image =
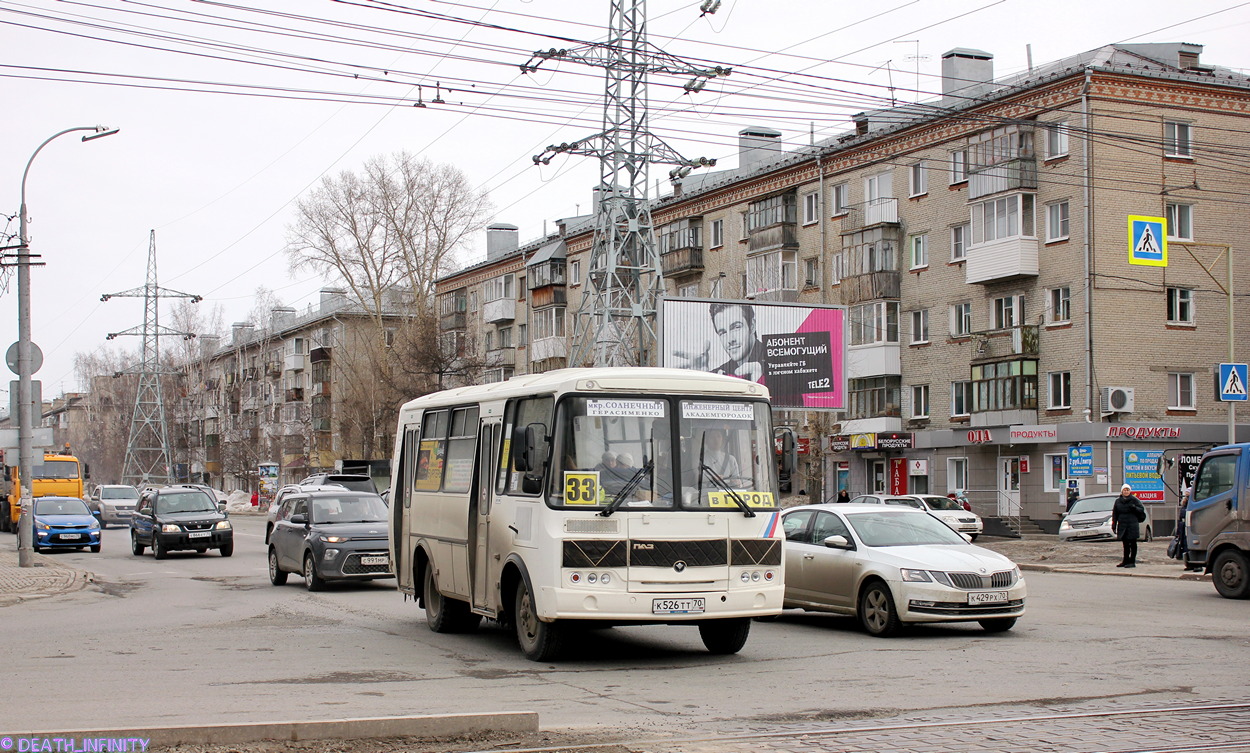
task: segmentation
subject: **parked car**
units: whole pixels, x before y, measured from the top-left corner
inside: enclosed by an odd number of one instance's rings
[[[181,486],[199,489],[210,495],[216,501],[219,511],[224,512],[228,501],[228,495],[224,492],[203,484],[181,484]]]
[[[850,500],[850,504],[881,504],[903,506],[909,507],[920,510],[926,510],[925,504],[915,497],[910,495],[868,494],[856,496]]]
[[[329,581],[362,580],[392,577],[388,550],[387,509],[378,495],[329,486],[312,488],[301,486],[289,488],[283,502],[290,514],[276,520],[269,540],[268,557],[270,580],[275,585],[285,585],[289,573],[301,574],[309,591],[322,590]]]
[[[90,547],[91,552],[101,552],[101,525],[82,499],[74,497],[45,496],[33,499],[32,511],[35,535],[32,544],[34,551],[39,552],[46,549]]]
[[[903,624],[976,621],[988,632],[1008,631],[1024,612],[1026,589],[1019,568],[1005,556],[972,544],[937,519],[910,506],[850,503],[817,505],[792,508],[783,512],[786,566],[784,606],[856,616],[865,630],[876,637],[895,634]]]
[[[135,487],[127,485],[111,485],[100,484],[94,489],[88,504],[93,514],[98,513],[101,527],[105,528],[112,523],[127,525],[135,510],[139,497],[139,492]]]
[[[1111,511],[1118,493],[1104,493],[1080,497],[1064,515],[1059,526],[1058,535],[1059,541],[1113,540],[1117,537],[1111,530]],[[1147,520],[1139,524],[1141,540],[1151,541],[1153,537],[1153,522],[1151,518],[1151,506],[1144,505],[1147,515]]]
[[[938,495],[916,494],[918,495],[906,495],[921,502],[930,513],[945,523],[954,530],[968,535],[974,542],[983,531],[984,525],[980,516],[965,509],[963,505],[955,499]]]
[[[223,557],[231,557],[234,547],[232,526],[225,513],[219,510],[215,499],[202,489],[186,485],[178,485],[147,489],[141,495],[138,508],[130,521],[130,535],[133,555],[140,556],[149,545],[155,559],[164,559],[169,551],[192,550],[203,553],[211,548],[218,549]]]
[[[376,484],[370,476],[362,474],[328,473],[321,473],[308,476],[299,482],[299,486],[312,485],[336,485],[353,490],[378,494]]]

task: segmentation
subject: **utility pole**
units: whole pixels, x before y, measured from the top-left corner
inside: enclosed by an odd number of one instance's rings
[[[140,367],[135,371],[117,372],[116,377],[129,373],[138,375],[136,398],[122,472],[122,483],[139,487],[151,483],[170,483],[174,481],[165,408],[162,393],[161,376],[179,373],[163,368],[160,363],[159,339],[163,336],[178,336],[188,340],[195,337],[194,333],[179,332],[159,326],[159,299],[164,298],[184,298],[198,304],[202,296],[161,288],[157,282],[155,231],[151,230],[145,286],[102,296],[100,301],[106,301],[113,297],[136,297],[144,299],[144,321],[141,327],[106,335],[108,340],[121,336],[137,335],[142,338]]]
[[[554,156],[563,153],[597,157],[601,164],[595,215],[595,227],[584,292],[574,322],[574,340],[569,365],[651,365],[657,361],[655,320],[664,286],[650,209],[648,169],[652,163],[677,165],[669,177],[682,178],[696,167],[715,165],[713,158],[686,159],[648,129],[647,73],[692,76],[685,86],[686,93],[698,93],[710,78],[730,75],[728,68],[695,68],[646,42],[645,0],[611,0],[608,40],[577,49],[537,51],[521,69],[525,73],[533,72],[545,60],[568,60],[606,69],[603,130],[577,141],[553,145],[533,157],[535,164],[548,164]],[[705,14],[714,12],[720,2],[708,0],[700,8]]]

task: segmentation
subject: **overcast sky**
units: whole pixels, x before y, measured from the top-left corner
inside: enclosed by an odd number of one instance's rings
[[[122,129],[118,135],[86,143],[68,134],[41,151],[27,182],[31,246],[47,265],[33,270],[33,338],[45,353],[44,397],[80,389],[73,371],[74,354],[104,347],[139,348],[137,337],[106,343],[105,335],[141,324],[142,303],[129,298],[100,303],[100,295],[143,285],[150,229],[156,230],[161,285],[204,296],[203,307],[222,306],[225,324],[246,318],[258,285],[271,289],[282,302],[303,309],[327,283],[306,273],[292,277],[283,247],[294,203],[326,174],[355,170],[369,157],[403,150],[460,167],[474,184],[489,191],[496,221],[518,225],[522,242],[539,237],[558,218],[587,212],[599,168],[589,158],[562,156],[539,168],[530,159],[546,147],[600,130],[602,69],[545,61],[537,73],[520,73],[531,51],[603,39],[608,0],[327,0],[218,2],[182,0],[0,0],[0,72],[5,104],[0,152],[0,228],[16,234],[22,172],[32,152],[47,137],[65,128],[103,124]],[[699,1],[652,0],[648,5],[650,41],[675,56],[730,65],[735,72],[691,96],[680,89],[688,77],[651,76],[652,128],[685,157],[712,156],[733,167],[738,129],[757,124],[778,128],[792,147],[843,131],[852,113],[939,92],[940,54],[957,46],[991,51],[997,77],[1026,69],[1029,44],[1035,66],[1116,41],[1204,43],[1203,63],[1250,70],[1250,4],[1223,0],[1097,0],[895,0],[878,5],[820,0],[725,0],[714,15],[700,16]],[[0,295],[0,348],[17,339],[16,282]],[[470,264],[484,255],[484,237],[461,260]],[[666,179],[668,169],[655,167],[651,179]]]

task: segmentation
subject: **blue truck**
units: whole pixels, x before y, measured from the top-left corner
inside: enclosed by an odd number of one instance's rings
[[[1185,512],[1187,553],[1186,560],[1188,566],[1211,574],[1217,591],[1226,598],[1250,599],[1250,442],[1215,447],[1203,455],[1195,476],[1189,503]]]

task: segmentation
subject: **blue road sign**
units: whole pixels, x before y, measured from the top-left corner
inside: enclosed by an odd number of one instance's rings
[[[1217,387],[1220,401],[1231,402],[1241,402],[1249,400],[1247,386],[1250,369],[1246,363],[1221,363],[1219,366]]]
[[[1130,215],[1128,219],[1128,236],[1129,263],[1135,265],[1158,266],[1167,267],[1167,249],[1166,218]]]

